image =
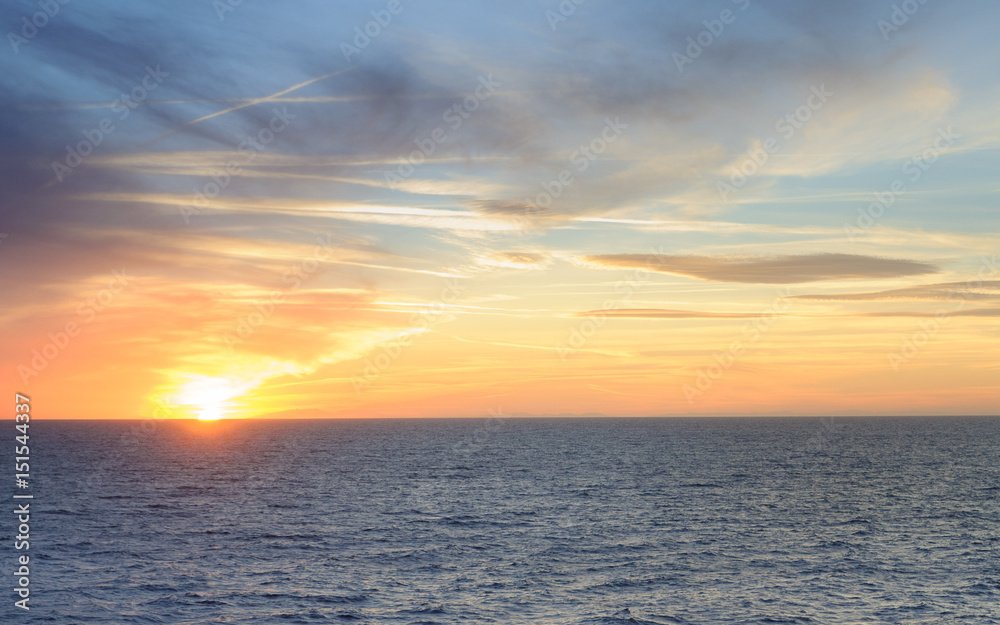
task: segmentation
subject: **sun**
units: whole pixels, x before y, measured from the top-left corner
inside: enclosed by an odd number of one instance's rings
[[[225,407],[220,404],[209,404],[201,407],[196,418],[200,421],[216,421],[222,419],[225,415]]]
[[[231,400],[247,391],[245,387],[225,378],[202,376],[192,378],[182,386],[174,397],[175,403],[191,407],[198,421],[214,421],[222,419],[228,416],[232,409]]]

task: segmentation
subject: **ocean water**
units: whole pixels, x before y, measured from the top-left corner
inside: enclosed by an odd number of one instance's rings
[[[702,419],[488,420],[167,423],[37,422],[33,424],[32,610],[28,616],[12,609],[12,591],[0,612],[0,622],[76,624],[490,623],[509,624],[990,624],[1000,620],[1000,419]],[[4,543],[11,545],[13,529],[9,513],[3,520]]]

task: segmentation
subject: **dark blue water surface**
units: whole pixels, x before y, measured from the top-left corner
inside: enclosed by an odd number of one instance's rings
[[[1000,623],[1000,419],[502,420],[447,421],[361,421],[176,423],[42,422],[33,423],[32,611],[27,616],[12,609],[14,594],[7,591],[0,622],[88,623],[280,624],[284,623],[739,624]],[[6,587],[13,588],[12,526],[9,513],[3,521]]]

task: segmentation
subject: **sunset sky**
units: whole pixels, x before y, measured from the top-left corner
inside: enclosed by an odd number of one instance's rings
[[[995,414],[1000,387],[1000,178],[999,6],[996,2],[587,1],[280,3],[236,0],[135,3],[104,1],[61,4],[40,28],[25,28],[40,5],[25,1],[5,10],[0,61],[0,255],[2,359],[9,390],[29,393],[41,418],[434,417],[505,415],[728,415]]]

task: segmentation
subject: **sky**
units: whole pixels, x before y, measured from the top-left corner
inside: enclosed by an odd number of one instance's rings
[[[0,61],[0,260],[2,363],[9,392],[27,393],[43,418],[144,418],[995,414],[1000,380],[1000,246],[998,214],[1000,5],[989,1],[723,0],[706,1],[514,0],[505,3],[386,0],[367,2],[224,0],[20,2],[4,9]]]

